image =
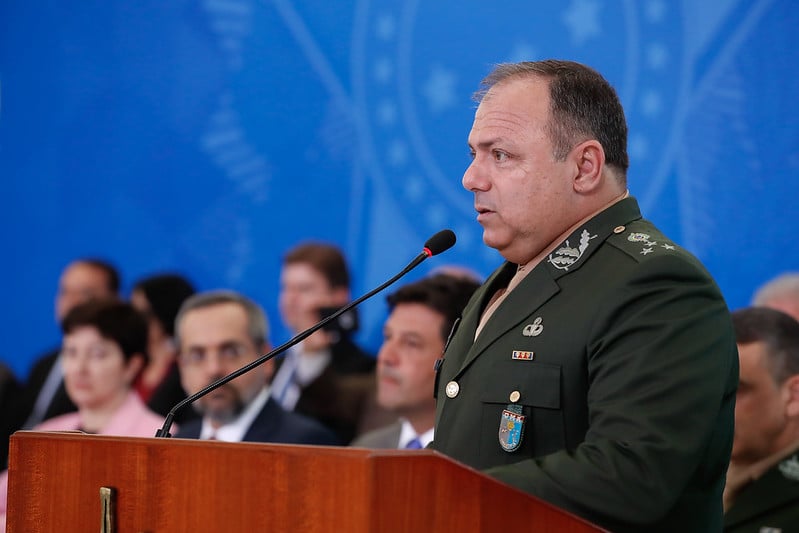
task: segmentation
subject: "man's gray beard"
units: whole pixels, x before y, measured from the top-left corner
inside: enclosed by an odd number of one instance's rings
[[[195,410],[203,416],[220,425],[224,425],[233,422],[242,413],[246,406],[242,400],[240,395],[236,389],[228,385],[222,387],[233,393],[233,404],[223,409],[210,409],[202,402],[202,398],[193,403]]]

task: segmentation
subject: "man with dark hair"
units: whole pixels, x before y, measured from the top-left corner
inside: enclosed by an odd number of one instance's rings
[[[735,408],[735,434],[724,494],[725,515],[724,520],[725,531],[794,531],[799,525],[799,415],[799,322],[783,312],[763,307],[752,307],[733,312],[733,319],[740,362],[740,379]]]
[[[595,70],[571,61],[549,60],[500,65],[485,79],[468,142],[473,157],[461,182],[474,196],[474,205],[486,245],[499,251],[506,261],[471,298],[439,368],[434,449],[613,531],[719,531],[722,523],[722,493],[732,440],[737,368],[736,347],[728,309],[718,287],[699,261],[642,218],[637,203],[626,190],[627,130],[623,109],[613,87]]]
[[[29,429],[44,420],[66,413],[75,411],[76,407],[67,394],[63,380],[63,374],[59,358],[61,350],[60,346],[48,352],[36,360],[12,413],[7,415],[14,419],[13,428]],[[117,298],[120,287],[120,277],[116,268],[107,261],[95,258],[82,258],[69,263],[61,274],[55,300],[55,318],[59,324],[71,309],[81,303],[96,299]],[[0,461],[4,466],[7,459],[4,455]]]
[[[355,310],[345,314],[327,328],[320,330],[289,350],[278,362],[278,368],[272,383],[272,396],[286,409],[307,415],[320,421],[338,434],[342,442],[347,443],[354,437],[360,416],[360,408],[352,409],[352,402],[341,402],[343,382],[352,381],[346,378],[359,374],[367,375],[373,372],[376,360],[355,344],[351,338],[357,327]],[[319,242],[308,242],[291,249],[284,258],[280,281],[279,308],[283,321],[295,335],[316,324],[327,314],[350,302],[350,278],[345,258],[340,249],[332,245]]]
[[[178,359],[183,387],[188,394],[194,394],[217,380],[254,361],[269,350],[268,331],[265,313],[256,303],[240,294],[230,291],[210,291],[193,295],[184,302],[175,320],[175,330],[179,351]],[[316,421],[298,414],[286,411],[270,397],[268,381],[272,374],[274,361],[270,360],[200,398],[192,405],[202,414],[202,420],[189,421],[181,427],[176,437],[222,440],[232,442],[240,441],[330,445],[339,443],[333,434]]]
[[[446,274],[438,274],[403,286],[387,298],[390,314],[384,326],[384,340],[378,354],[377,373],[377,402],[383,408],[398,415],[401,419],[393,424],[361,435],[351,445],[373,448],[424,448],[431,442],[434,436],[435,402],[433,394],[435,376],[434,363],[440,356],[452,327],[479,284],[464,277],[457,277]]]

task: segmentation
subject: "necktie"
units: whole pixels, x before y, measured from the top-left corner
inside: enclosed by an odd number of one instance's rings
[[[420,440],[417,437],[408,442],[405,446],[405,449],[420,449],[422,448]]]

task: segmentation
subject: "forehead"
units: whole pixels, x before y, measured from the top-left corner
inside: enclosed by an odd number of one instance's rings
[[[113,342],[106,339],[101,335],[99,330],[95,326],[89,325],[82,325],[65,334],[64,339],[64,343],[87,342],[102,342],[106,341]]]
[[[510,132],[535,126],[543,127],[547,122],[549,115],[549,86],[548,81],[537,77],[528,76],[503,81],[492,87],[486,94],[479,105],[475,114],[475,129],[487,128]]]
[[[190,310],[184,317],[180,325],[180,336],[182,344],[213,344],[224,340],[248,338],[248,322],[245,310],[239,305],[235,303],[222,303]]]
[[[741,380],[755,380],[763,378],[771,379],[770,376],[766,351],[767,349],[766,344],[761,341],[743,344],[738,343],[739,363],[739,371]]]
[[[392,311],[386,323],[387,327],[394,329],[400,332],[412,332],[424,336],[440,336],[441,332],[440,329],[443,323],[444,318],[440,313],[421,303],[399,303]]]
[[[107,275],[105,271],[95,266],[85,263],[73,263],[67,267],[61,278],[61,284],[71,284],[92,285],[105,287],[108,283]]]
[[[313,284],[317,285],[321,284],[326,286],[328,284],[324,275],[314,267],[307,263],[291,263],[284,266],[281,270],[281,279],[283,283],[294,283]]]

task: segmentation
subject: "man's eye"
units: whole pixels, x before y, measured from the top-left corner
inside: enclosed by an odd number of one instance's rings
[[[495,160],[495,161],[500,162],[505,162],[508,158],[509,157],[507,153],[500,151],[497,150],[493,152]]]
[[[474,160],[476,155],[475,151],[471,149],[470,149],[468,153],[471,160]]]

